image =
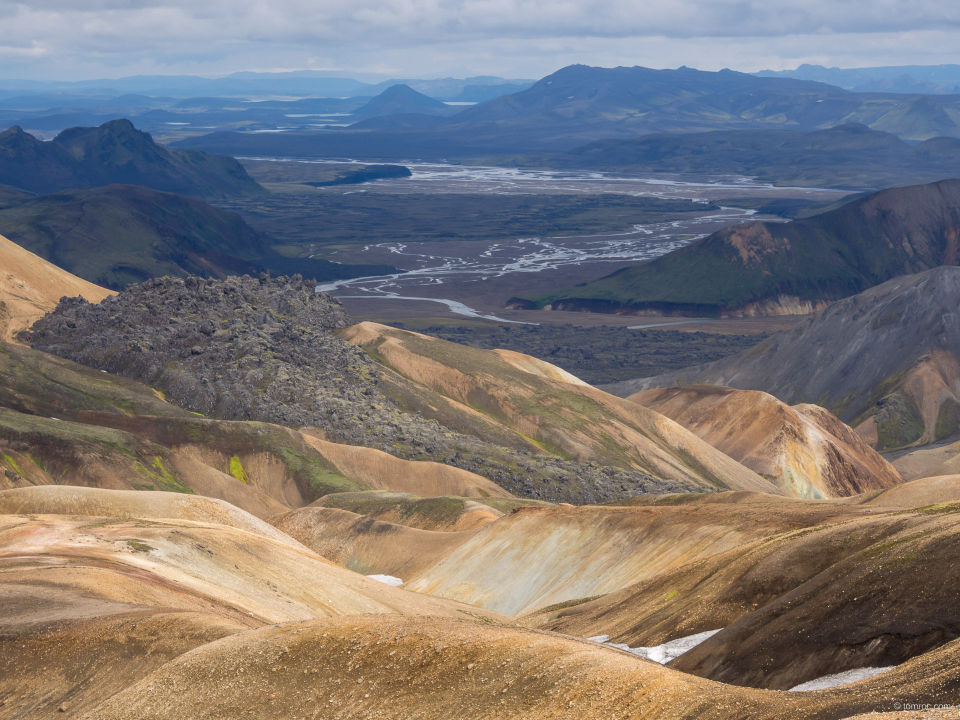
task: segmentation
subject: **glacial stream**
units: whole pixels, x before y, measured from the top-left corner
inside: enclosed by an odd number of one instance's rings
[[[518,274],[531,274],[576,265],[593,266],[584,273],[594,279],[624,264],[653,259],[727,226],[749,220],[755,211],[730,206],[670,221],[637,224],[618,232],[567,236],[506,238],[494,241],[410,243],[392,242],[370,245],[350,255],[349,262],[388,263],[407,270],[404,274],[344,280],[318,285],[317,291],[329,291],[342,298],[431,301],[445,305],[451,312],[470,317],[504,320],[468,305],[459,291],[471,284]],[[665,178],[620,177],[598,172],[575,172],[411,163],[412,178],[375,181],[375,192],[396,193],[553,194],[564,195],[608,193],[668,199],[685,199],[707,204],[725,197],[808,197],[812,200],[837,199],[846,191],[776,187],[737,177],[698,182]],[[350,192],[372,191],[374,184],[363,184]],[[781,220],[765,216],[764,220]]]

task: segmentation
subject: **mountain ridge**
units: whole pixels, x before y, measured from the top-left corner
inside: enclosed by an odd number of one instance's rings
[[[73,188],[120,184],[141,184],[157,190],[206,198],[267,193],[233,157],[213,155],[195,150],[174,150],[155,143],[149,134],[136,130],[130,120],[113,120],[95,128],[81,127],[66,129],[50,142],[42,142],[15,125],[0,134],[0,182],[32,192],[42,194]]]
[[[742,316],[810,313],[900,275],[916,273],[941,265],[957,265],[960,257],[960,180],[946,180],[935,183],[884,190],[823,213],[789,223],[753,222],[729,227],[644,264],[627,267],[599,280],[527,299],[515,298],[508,304],[519,307],[640,314],[644,313],[707,316]]]

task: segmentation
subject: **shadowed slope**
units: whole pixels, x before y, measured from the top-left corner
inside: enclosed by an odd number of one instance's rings
[[[264,262],[274,256],[269,238],[255,231],[236,213],[220,210],[200,200],[139,186],[114,184],[104,187],[64,190],[25,201],[0,211],[0,229],[16,243],[80,277],[116,289],[154,277],[199,275],[217,277],[243,273],[258,273]]]
[[[852,297],[841,300],[784,332],[772,336],[745,353],[707,365],[677,371],[652,378],[633,380],[606,386],[608,391],[624,396],[650,388],[699,383],[766,391],[787,404],[814,403],[826,407],[882,450],[928,443],[956,432],[960,418],[960,398],[956,389],[960,374],[960,335],[957,308],[960,304],[960,267],[941,267],[918,274],[899,277]]]
[[[783,689],[829,674],[865,667],[883,667],[901,663],[960,637],[960,615],[949,598],[958,591],[956,574],[930,570],[953,566],[956,546],[958,503],[907,510],[904,505],[931,500],[930,488],[909,498],[910,483],[890,490],[889,503],[869,501],[860,508],[814,527],[777,534],[666,571],[615,593],[573,607],[553,609],[525,620],[549,629],[585,636],[604,634],[631,647],[647,646],[709,630],[724,629],[671,663],[671,667],[733,684]],[[757,509],[743,506],[741,517],[755,517]]]
[[[704,385],[690,385],[679,388],[655,389],[633,394],[628,399],[670,417],[702,439],[747,467],[766,477],[793,496],[809,498],[842,497],[893,486],[903,482],[896,470],[848,427],[825,409],[812,405],[788,406],[767,393]]]
[[[15,126],[0,134],[0,182],[38,193],[48,193],[71,188],[100,186],[119,183],[144,185],[158,190],[205,197],[221,197],[235,195],[264,194],[265,190],[251,178],[234,158],[209,154],[194,150],[173,150],[155,143],[149,134],[137,131],[128,119],[109,121],[99,127],[77,127],[63,131],[52,142],[42,142]]]

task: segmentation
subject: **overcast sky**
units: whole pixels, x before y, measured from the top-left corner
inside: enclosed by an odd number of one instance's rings
[[[960,4],[942,0],[611,0],[213,0],[33,0],[17,3],[0,0],[0,77],[71,80],[144,74],[192,74],[217,76],[240,70],[270,71],[304,69],[330,70],[346,76],[434,77],[490,74],[518,78],[539,78],[573,62],[604,66],[637,65],[659,68],[689,66],[707,70],[730,68],[743,71],[792,68],[803,62],[843,67],[886,65],[960,63]]]

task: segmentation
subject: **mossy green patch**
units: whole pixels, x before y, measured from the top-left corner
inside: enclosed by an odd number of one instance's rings
[[[855,427],[877,412],[877,407],[878,403],[895,390],[905,378],[911,368],[904,368],[904,369],[886,378],[877,384],[867,399],[856,412],[853,420],[849,423],[851,427]]]
[[[20,475],[24,475],[22,471],[12,457],[4,453],[2,456],[4,460],[14,471]]]
[[[134,466],[136,471],[142,476],[152,481],[154,487],[159,486],[160,489],[169,492],[176,492],[188,494],[194,494],[192,490],[184,484],[177,478],[167,471],[163,464],[161,457],[155,456],[151,463],[153,470],[148,469],[142,462],[136,462]]]
[[[250,479],[243,467],[241,460],[238,456],[235,455],[230,458],[229,466],[230,474],[236,479],[248,485],[250,484]]]
[[[143,542],[135,539],[128,539],[124,541],[134,552],[141,553],[145,553],[149,552],[154,549],[154,548]]]

